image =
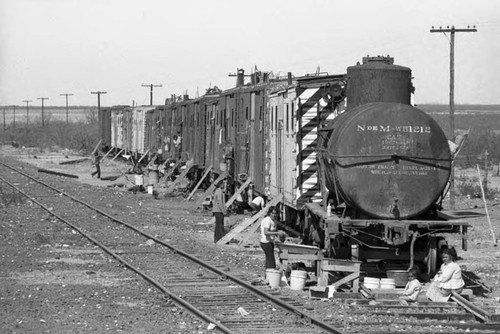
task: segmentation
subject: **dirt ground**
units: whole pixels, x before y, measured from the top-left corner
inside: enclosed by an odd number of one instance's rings
[[[8,204],[0,203],[0,298],[0,333],[77,333],[100,332],[153,333],[208,333],[206,325],[166,300],[133,274],[125,274],[119,266],[79,237],[74,232],[58,223],[50,216],[37,209],[35,205],[20,199]],[[78,179],[61,178],[61,182],[67,182],[71,187],[75,181],[83,189],[96,189],[92,192],[99,198],[113,192],[114,196],[106,205],[113,213],[128,215],[146,209],[152,222],[163,218],[158,213],[166,207],[173,212],[181,212],[176,219],[185,221],[191,234],[205,244],[207,252],[231,266],[237,267],[248,274],[249,279],[262,275],[263,253],[257,248],[239,248],[235,245],[213,246],[213,227],[207,223],[210,218],[194,221],[190,216],[190,209],[174,198],[157,200],[147,194],[134,195],[126,189],[133,185],[132,180],[124,173],[128,166],[122,162],[105,160],[102,164],[102,180],[91,177],[91,159],[71,164],[60,163],[85,158],[68,152],[40,152],[28,149],[15,149],[9,146],[1,146],[0,157],[13,157],[38,167],[78,176]],[[448,238],[448,242],[457,249],[460,257],[459,263],[467,276],[467,284],[475,293],[474,298],[478,303],[492,307],[500,314],[500,247],[495,244],[500,235],[500,202],[487,202],[488,216],[482,198],[456,198],[456,207],[460,212],[447,212],[454,214],[467,212],[467,220],[470,224],[467,251],[461,251],[461,241],[458,237]],[[500,185],[500,177],[491,177],[490,186]],[[230,225],[235,222],[236,216],[226,219]],[[55,240],[62,237],[67,241],[63,245]]]

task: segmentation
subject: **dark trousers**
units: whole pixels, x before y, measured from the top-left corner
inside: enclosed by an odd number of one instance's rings
[[[214,243],[215,243],[224,236],[224,214],[220,212],[215,212],[213,214],[215,218],[215,222],[214,239]]]
[[[98,164],[95,165],[96,170],[91,173],[92,177],[97,174],[97,178],[99,178],[100,180],[101,176],[101,172],[100,165]]]
[[[260,245],[264,252],[265,256],[265,268],[268,269],[276,269],[276,265],[274,251],[274,243],[270,242],[269,243],[265,243],[261,242]]]

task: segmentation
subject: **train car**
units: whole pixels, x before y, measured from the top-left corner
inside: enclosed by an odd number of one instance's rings
[[[99,127],[99,133],[101,141],[101,147],[105,148],[105,149],[112,146],[112,136],[111,117],[113,108],[102,108],[98,115]]]
[[[148,153],[149,151],[147,147],[147,137],[148,133],[147,122],[147,115],[154,112],[155,106],[136,106],[131,110],[132,131],[131,146],[130,151],[134,154],[138,156]]]
[[[441,248],[447,246],[443,234],[457,233],[463,236],[463,247],[466,251],[467,222],[451,219],[440,212],[449,181],[452,160],[447,138],[441,128],[429,115],[410,105],[412,88],[410,68],[394,65],[392,57],[365,57],[362,64],[347,68],[347,107],[345,112],[329,121],[321,130],[316,150],[319,181],[322,192],[322,203],[305,203],[306,215],[325,236],[323,248],[332,256],[358,260],[363,262],[399,266],[403,268],[416,267],[431,278],[439,267]],[[327,203],[333,208],[331,212],[326,211]]]
[[[394,64],[393,57],[363,57],[363,62],[347,68],[347,74],[331,75],[320,73],[299,77],[278,78],[259,71],[250,74],[250,83],[245,83],[244,70],[238,70],[236,87],[222,91],[216,87],[207,90],[205,95],[192,99],[174,96],[166,100],[165,105],[156,107],[139,107],[122,112],[123,147],[140,155],[148,151],[162,152],[162,159],[172,159],[183,162],[192,161],[201,172],[211,169],[212,179],[227,171],[228,195],[232,194],[234,182],[252,178],[254,192],[269,199],[281,197],[282,217],[290,227],[303,234],[304,242],[319,246],[325,255],[335,258],[358,260],[365,264],[417,267],[432,278],[439,265],[441,248],[446,245],[445,234],[461,234],[465,250],[468,223],[448,217],[440,211],[449,181],[452,159],[447,138],[436,122],[428,115],[411,105],[413,90],[411,69]],[[108,135],[101,131],[103,138]]]
[[[124,148],[124,121],[126,113],[131,111],[132,108],[128,106],[116,106],[111,109],[111,141],[110,148],[120,151]]]
[[[145,149],[149,156],[161,156],[163,152],[162,133],[162,124],[161,109],[157,107],[145,113]]]
[[[318,173],[316,159],[319,140],[322,134],[322,127],[330,120],[345,111],[345,92],[347,79],[345,75],[339,75],[317,74],[298,78],[285,87],[273,91],[269,93],[268,133],[268,146],[266,150],[268,164],[267,171],[267,195],[274,197],[283,194],[283,203],[286,207],[285,218],[293,220],[302,219],[295,213],[303,211],[304,204],[308,202],[320,202],[322,198],[322,192],[318,179]]]

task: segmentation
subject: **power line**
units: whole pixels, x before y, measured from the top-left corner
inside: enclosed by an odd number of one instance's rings
[[[153,103],[153,87],[162,87],[162,85],[146,84],[142,84],[142,87],[150,87],[150,104],[152,107]]]
[[[65,93],[59,95],[61,96],[65,96],[66,100],[66,124],[68,124],[68,96],[73,96],[73,94]]]
[[[45,125],[44,118],[44,100],[49,99],[46,97],[39,97],[41,98],[36,98],[42,101],[41,116],[42,114],[42,127],[46,126]]]
[[[458,29],[453,26],[444,28],[440,27],[437,29],[431,28],[430,32],[433,33],[450,33],[450,91],[449,95],[450,111],[450,121],[449,138],[452,139],[455,137],[454,132],[455,132],[454,117],[454,55],[455,33],[460,32],[478,32],[474,25],[472,29],[469,26],[465,29]],[[455,196],[454,173],[454,167],[453,162],[451,166],[450,181],[450,205],[451,209],[455,209]]]

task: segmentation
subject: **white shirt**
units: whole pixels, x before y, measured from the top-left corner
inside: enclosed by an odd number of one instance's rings
[[[435,277],[435,281],[440,282],[439,287],[446,289],[458,289],[463,288],[465,284],[463,280],[460,266],[456,262],[452,262],[448,264],[442,264],[439,272]]]
[[[265,204],[265,200],[260,196],[258,196],[252,200],[252,203],[261,208],[261,209],[264,208]]]
[[[274,236],[269,236],[265,234],[265,230],[268,229],[268,231],[276,231],[276,225],[272,218],[268,216],[262,220],[260,228],[261,230],[261,237],[260,242],[265,243],[269,243],[274,241]]]

